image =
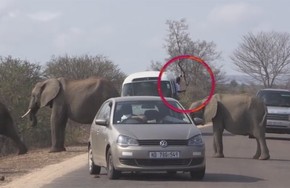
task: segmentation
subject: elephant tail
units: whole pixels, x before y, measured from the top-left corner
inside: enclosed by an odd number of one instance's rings
[[[265,109],[262,120],[260,123],[261,123],[260,126],[266,127],[266,123],[267,119],[266,120],[267,116],[267,112],[268,114],[267,109],[265,106]]]
[[[254,108],[257,113],[259,123],[260,128],[261,127],[266,127],[267,116],[268,112],[267,107],[262,100],[256,97],[252,97],[251,106],[250,108]]]

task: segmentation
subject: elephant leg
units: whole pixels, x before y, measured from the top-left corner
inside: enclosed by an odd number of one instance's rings
[[[218,158],[222,158],[224,157],[223,150],[223,146],[222,139],[223,129],[219,127],[217,127],[219,126],[215,124],[213,125],[213,129],[214,145],[214,152],[215,152],[213,157]]]
[[[265,128],[264,128],[260,129],[261,130],[255,132],[254,135],[256,137],[257,143],[257,149],[256,153],[253,158],[262,160],[266,160],[270,158],[269,151],[266,143],[265,132]]]
[[[265,139],[261,138],[259,140],[261,148],[261,154],[259,158],[261,160],[266,160],[270,158],[268,147],[267,147]]]
[[[259,140],[256,138],[257,145],[257,149],[255,155],[253,157],[254,159],[258,159],[261,155],[261,149]]]
[[[16,131],[17,130],[15,130],[13,125],[10,125],[7,129],[6,135],[5,133],[4,135],[10,138],[15,142],[17,146],[19,151],[18,150],[18,155],[24,154],[28,152],[26,151],[28,151],[26,146],[25,145],[21,140]]]
[[[262,134],[258,139],[260,146],[261,150],[261,154],[259,158],[261,160],[266,160],[270,158],[269,152],[266,142],[265,134]]]
[[[215,139],[215,136],[213,140],[213,144],[214,154],[218,153],[217,152],[217,147]]]
[[[65,114],[61,116],[62,113],[52,112],[51,119],[51,134],[52,146],[50,152],[57,152],[66,151],[65,147],[64,146],[65,136],[65,132],[66,124],[68,119]]]

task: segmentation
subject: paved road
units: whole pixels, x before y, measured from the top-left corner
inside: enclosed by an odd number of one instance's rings
[[[85,160],[83,167],[77,170],[55,180],[51,183],[43,187],[46,188],[83,187],[106,187],[111,188],[122,187],[127,188],[150,187],[154,188],[163,187],[169,188],[184,187],[192,187],[196,188],[201,187],[208,187],[223,188],[227,187],[232,188],[243,187],[280,188],[286,188],[290,187],[290,135],[267,134],[267,141],[270,152],[271,159],[266,161],[255,160],[251,158],[254,155],[256,147],[256,141],[245,136],[235,136],[228,133],[224,133],[224,150],[225,158],[220,159],[212,158],[212,134],[211,127],[202,129],[206,144],[207,166],[205,177],[203,181],[191,181],[188,173],[182,173],[172,176],[165,174],[152,173],[140,174],[127,174],[118,180],[108,180],[106,176],[106,172],[103,168],[100,176],[92,176],[88,174],[87,165]]]

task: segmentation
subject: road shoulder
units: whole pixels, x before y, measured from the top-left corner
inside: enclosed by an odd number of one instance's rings
[[[3,188],[10,188],[21,187],[24,185],[29,185],[30,188],[38,188],[44,185],[49,183],[58,177],[60,177],[68,173],[86,165],[87,159],[87,154],[85,153],[86,154],[81,154],[59,163],[47,166],[41,169],[39,169],[35,171],[25,175],[20,178],[13,181],[4,186]]]

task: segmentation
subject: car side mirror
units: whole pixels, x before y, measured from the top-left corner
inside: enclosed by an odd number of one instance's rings
[[[193,119],[193,120],[196,125],[204,125],[204,120],[200,118],[196,117]]]
[[[96,125],[107,126],[108,124],[107,120],[103,119],[95,119],[95,123]]]

